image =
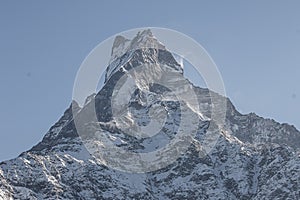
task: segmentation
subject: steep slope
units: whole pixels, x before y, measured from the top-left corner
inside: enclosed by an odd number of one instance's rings
[[[129,40],[121,36],[116,38],[112,51],[112,60],[107,68],[105,86],[96,94],[91,96],[84,107],[80,108],[74,101],[56,124],[52,126],[41,142],[15,159],[0,163],[0,199],[300,199],[300,132],[290,125],[277,123],[273,120],[264,119],[252,113],[245,115],[239,113],[227,98],[226,126],[217,129],[219,137],[211,152],[206,153],[197,142],[202,140],[208,129],[214,122],[210,120],[212,103],[210,94],[216,95],[220,98],[225,98],[206,89],[193,87],[198,99],[201,113],[193,113],[190,119],[198,119],[199,125],[195,139],[187,151],[171,164],[161,169],[145,173],[131,173],[119,171],[106,166],[104,162],[88,152],[76,129],[84,128],[86,135],[90,137],[89,144],[93,145],[102,141],[94,137],[96,132],[100,131],[110,136],[115,145],[125,149],[140,152],[147,152],[165,145],[176,135],[180,121],[180,110],[178,102],[163,101],[159,96],[160,92],[166,89],[154,85],[148,88],[136,87],[128,105],[134,115],[126,116],[138,123],[149,123],[149,107],[159,104],[168,112],[165,125],[160,133],[150,139],[140,139],[124,133],[118,128],[113,120],[111,100],[114,88],[125,72],[141,64],[161,64],[169,70],[182,74],[182,68],[162,44],[152,35],[151,31],[147,30],[140,33],[134,39]],[[96,106],[97,116],[98,121],[90,122],[87,116],[92,106]],[[75,126],[74,119],[75,115],[87,121],[84,127]],[[153,68],[154,73],[160,72],[161,68]],[[141,49],[139,45],[148,47]],[[147,101],[151,95],[151,103]]]

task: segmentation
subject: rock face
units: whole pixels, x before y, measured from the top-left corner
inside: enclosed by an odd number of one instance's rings
[[[165,125],[159,134],[160,138],[140,139],[123,133],[115,124],[112,115],[111,99],[114,88],[125,72],[141,64],[159,63],[171,70],[182,74],[183,70],[171,54],[152,34],[148,29],[137,35],[132,41],[120,36],[116,37],[112,51],[112,60],[107,68],[105,84],[98,94],[90,96],[85,106],[81,108],[74,101],[54,126],[52,126],[41,142],[16,158],[0,163],[0,199],[151,199],[296,199],[300,199],[300,132],[288,124],[279,124],[273,120],[261,118],[253,113],[244,115],[239,113],[228,99],[225,123],[224,127],[217,129],[219,136],[214,148],[207,155],[203,156],[203,151],[196,145],[192,143],[186,152],[171,164],[161,169],[145,173],[127,173],[110,168],[89,153],[78,134],[74,121],[74,115],[86,117],[87,110],[92,106],[96,106],[97,122],[92,122],[86,125],[87,135],[92,136],[95,132],[100,131],[107,133],[116,146],[138,152],[147,152],[165,145],[175,136],[180,122],[180,111],[178,102],[163,102],[159,97],[160,91],[167,89],[153,85],[147,88],[137,87],[130,99],[128,106],[132,111],[131,120],[140,125],[149,123],[149,113],[150,107],[159,104],[168,113]],[[201,113],[195,113],[199,118],[199,126],[195,139],[199,141],[212,122],[210,118],[212,104],[209,90],[193,86],[198,99]],[[90,140],[91,144],[102,141]],[[154,68],[155,73],[159,72],[160,68]],[[95,123],[101,124],[98,128]]]

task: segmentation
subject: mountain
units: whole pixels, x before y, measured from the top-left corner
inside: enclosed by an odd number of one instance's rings
[[[187,199],[300,199],[300,133],[294,126],[278,123],[273,120],[260,117],[253,113],[247,114],[239,113],[229,99],[204,88],[191,86],[196,95],[200,110],[195,110],[191,105],[169,100],[164,95],[169,89],[156,84],[150,84],[149,75],[159,76],[166,72],[177,77],[183,77],[183,68],[163,44],[158,41],[148,29],[139,33],[131,40],[127,39],[122,36],[117,36],[113,45],[111,59],[106,71],[104,87],[96,94],[92,94],[87,100],[84,106],[80,106],[74,101],[59,120],[53,125],[40,142],[31,149],[23,153],[16,158],[0,163],[0,199]],[[154,166],[145,166],[146,173],[129,172],[127,168],[122,168],[122,163],[113,165],[118,155],[105,151],[109,147],[99,135],[107,137],[109,141],[118,147],[130,152],[139,153],[146,153],[162,148],[176,138],[180,131],[180,124],[184,121],[188,123],[197,122],[197,129],[188,149],[172,162],[160,168],[152,170]],[[115,96],[115,87],[122,87],[122,77],[130,71],[138,70],[138,66],[142,66],[141,72],[147,72],[137,85],[131,88],[133,92],[124,108],[114,110],[112,103]],[[158,133],[149,137],[137,136],[142,129],[130,129],[134,134],[127,134],[123,128],[137,124],[142,127],[151,123],[151,116],[158,120],[163,113],[165,116],[163,126]],[[226,113],[224,126],[220,127],[212,120],[212,107],[218,107],[211,100],[211,94],[226,103]],[[205,136],[213,132],[217,134],[216,141],[210,151],[206,151],[199,144]],[[89,116],[90,110],[96,108],[96,120]],[[182,78],[175,84],[188,83],[186,79]],[[119,121],[114,118],[114,112],[118,112]],[[136,161],[128,159],[128,165],[132,167],[131,163]],[[97,149],[103,157],[97,157]]]

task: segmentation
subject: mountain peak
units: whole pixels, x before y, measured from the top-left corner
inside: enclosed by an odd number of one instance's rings
[[[112,75],[121,70],[127,69],[126,67],[123,69],[124,66],[128,64],[129,70],[132,62],[143,63],[155,63],[159,62],[159,63],[167,65],[174,70],[178,71],[179,73],[183,73],[183,69],[181,65],[177,63],[176,59],[173,57],[172,53],[168,51],[164,45],[155,37],[150,29],[147,29],[140,31],[131,39],[129,39],[119,35],[115,37],[112,48],[110,61],[109,61],[105,76],[105,84]]]
[[[149,29],[144,29],[146,30],[139,31],[133,39],[131,39],[131,40],[119,35],[115,37],[111,53],[111,58],[110,63],[112,62],[129,51],[144,48],[150,48],[161,49],[165,50],[165,46],[155,38],[151,30]]]

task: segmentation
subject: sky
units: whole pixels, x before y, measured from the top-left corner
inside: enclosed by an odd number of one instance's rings
[[[77,71],[84,59],[95,46],[110,36],[129,29],[141,27],[162,27],[177,30],[193,38],[204,47],[216,63],[223,78],[227,95],[239,111],[244,114],[254,112],[262,117],[274,119],[281,123],[289,123],[300,129],[300,78],[300,19],[300,1],[274,1],[270,0],[260,1],[136,1],[75,1],[57,1],[8,1],[0,0],[0,89],[1,93],[0,132],[0,161],[16,157],[22,152],[27,150],[40,141],[48,130],[62,115],[71,102],[73,85]]]

